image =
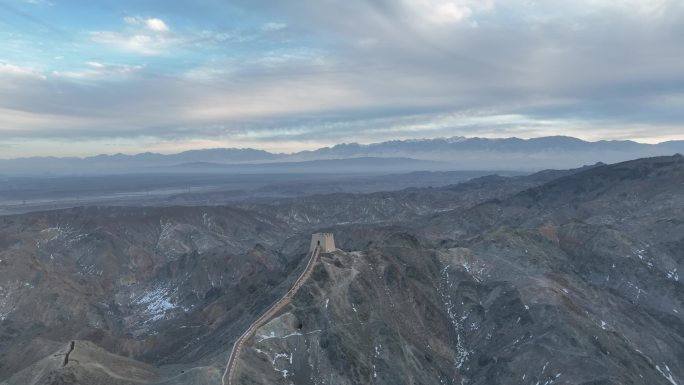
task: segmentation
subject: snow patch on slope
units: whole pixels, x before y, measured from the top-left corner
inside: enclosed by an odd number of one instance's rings
[[[163,319],[168,311],[178,308],[178,306],[173,303],[172,299],[174,296],[176,291],[177,290],[161,286],[159,286],[146,291],[141,295],[134,299],[132,303],[135,305],[143,307],[144,317],[145,321],[142,323],[146,324]]]

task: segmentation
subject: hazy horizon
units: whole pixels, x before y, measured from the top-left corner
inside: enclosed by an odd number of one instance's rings
[[[519,139],[525,141],[547,138],[566,138],[577,139],[588,143],[607,142],[630,142],[647,145],[656,145],[678,140],[677,139],[652,142],[634,140],[630,139],[605,139],[589,140],[567,135],[554,135],[550,136],[524,137],[515,136],[501,137],[484,137],[476,136],[466,137],[458,136],[446,137],[442,136],[438,137],[409,138],[403,139],[389,139],[385,141],[367,142],[359,142],[355,141],[334,143],[318,146],[313,146],[287,151],[271,150],[268,146],[264,147],[195,147],[181,150],[151,151],[148,150],[139,152],[136,151],[100,153],[96,152],[89,152],[82,154],[59,155],[50,153],[31,156],[5,157],[5,153],[0,153],[0,160],[16,160],[28,158],[37,158],[42,157],[53,158],[87,158],[99,156],[104,156],[125,155],[130,156],[146,154],[165,155],[174,155],[191,151],[232,150],[249,150],[264,151],[276,155],[294,155],[302,152],[313,151],[339,146],[352,145],[370,146],[390,142],[403,141],[401,142],[461,139],[465,140],[472,139],[505,140],[510,139]]]

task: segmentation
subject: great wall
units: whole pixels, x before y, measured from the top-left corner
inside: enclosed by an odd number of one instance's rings
[[[258,319],[254,321],[244,333],[238,338],[234,344],[224,373],[222,377],[222,385],[235,385],[235,369],[238,359],[246,341],[250,339],[260,327],[264,325],[290,302],[293,297],[310,276],[321,251],[326,252],[334,251],[335,248],[332,234],[314,234],[312,237],[309,260],[305,268],[293,285],[284,296],[267,309]],[[322,245],[319,240],[326,240]]]

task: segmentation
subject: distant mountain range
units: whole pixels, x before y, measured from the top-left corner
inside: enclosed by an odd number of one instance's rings
[[[614,163],[636,158],[684,153],[684,141],[670,141],[657,144],[647,144],[630,141],[601,141],[591,142],[564,136],[554,136],[529,139],[511,138],[494,139],[457,137],[432,139],[398,140],[369,144],[348,143],[290,154],[272,153],[263,150],[230,148],[195,150],[168,155],[154,153],[102,155],[84,158],[66,157],[40,157],[0,160],[0,174],[93,174],[144,172],[148,173],[167,172],[219,172],[223,173],[260,171],[289,172],[347,172],[356,166],[375,165],[367,172],[379,172],[387,165],[389,172],[449,170],[539,170],[547,168],[571,168],[598,162]],[[320,160],[358,159],[352,162],[319,163]],[[243,165],[240,167],[224,167],[227,165]],[[372,160],[378,158],[393,158],[382,160]]]

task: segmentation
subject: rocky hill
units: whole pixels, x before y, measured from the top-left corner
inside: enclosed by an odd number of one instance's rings
[[[381,224],[402,223],[425,215],[459,209],[465,209],[492,199],[506,198],[514,194],[564,176],[600,166],[597,164],[576,169],[566,170],[548,170],[528,175],[507,177],[496,175],[491,175],[475,178],[461,183],[435,188],[409,188],[397,191],[376,192],[371,194],[347,193],[324,194],[300,198],[272,199],[256,203],[250,202],[237,204],[242,208],[259,212],[265,215],[274,215],[294,228],[305,231],[327,226],[350,224]],[[399,177],[408,177],[411,175],[403,175]]]
[[[123,377],[135,381],[169,376],[163,368],[172,364],[174,379],[188,368],[210,366],[196,375],[216,381],[225,350],[229,349],[233,339],[260,309],[275,298],[299,262],[299,251],[294,248],[285,253],[279,251],[288,233],[286,224],[257,214],[230,208],[186,208],[156,209],[88,208],[0,218],[0,291],[0,378],[11,384],[51,383],[48,378],[63,378],[63,383],[110,383],[111,378]],[[75,339],[75,355],[83,355],[78,367],[54,371],[51,358]],[[112,360],[134,360],[146,369],[138,376],[124,376],[110,367]],[[93,369],[99,365],[109,368],[103,373]],[[101,352],[96,355],[84,352],[94,350]],[[183,376],[174,383],[186,383]]]
[[[684,161],[678,156],[635,161],[613,166],[603,165],[566,176],[503,199],[497,199],[468,208],[429,215],[409,225],[411,233],[397,226],[385,229],[349,226],[331,228],[336,232],[375,232],[344,243],[356,252],[338,252],[324,256],[310,284],[301,290],[289,308],[258,331],[241,360],[239,384],[389,384],[406,383],[449,384],[679,384],[684,370],[680,357],[684,357],[684,290],[677,274],[683,267],[682,244]]]
[[[684,374],[684,288],[678,274],[684,269],[684,158],[673,156],[514,178],[489,177],[454,186],[365,195],[338,194],[245,205],[241,207],[83,208],[0,218],[0,384],[219,384],[233,343],[262,312],[285,293],[305,266],[310,232],[322,230],[333,232],[340,250],[321,255],[311,275],[294,297],[247,341],[235,367],[238,384],[645,384],[680,385]]]

